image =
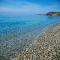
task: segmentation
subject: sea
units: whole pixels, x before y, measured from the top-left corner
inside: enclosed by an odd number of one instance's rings
[[[14,57],[23,49],[32,45],[33,41],[37,40],[37,37],[42,33],[45,28],[48,28],[57,24],[60,24],[60,17],[58,16],[50,16],[36,15],[22,15],[18,16],[4,15],[0,15],[0,56],[9,57]]]

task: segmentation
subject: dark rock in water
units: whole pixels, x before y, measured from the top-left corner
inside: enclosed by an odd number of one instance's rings
[[[49,12],[45,15],[52,16],[60,16],[60,12]]]

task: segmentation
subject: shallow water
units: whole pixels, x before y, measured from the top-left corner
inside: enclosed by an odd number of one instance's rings
[[[37,36],[38,35],[40,34],[42,30],[46,27],[53,26],[55,24],[56,24],[60,23],[60,17],[54,16],[43,16],[37,15],[23,16],[9,16],[5,15],[7,16],[1,15],[0,16],[0,55],[6,56],[10,57],[8,56],[13,56],[14,58],[15,54],[16,54],[22,49],[25,47],[28,47],[30,43],[31,44]]]

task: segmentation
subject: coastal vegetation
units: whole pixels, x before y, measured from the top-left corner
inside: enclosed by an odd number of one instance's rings
[[[60,12],[49,12],[45,15],[52,16],[60,16]]]

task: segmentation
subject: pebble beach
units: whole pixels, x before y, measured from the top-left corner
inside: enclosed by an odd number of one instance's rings
[[[37,39],[37,41],[33,43],[31,47],[23,49],[16,57],[15,60],[60,60],[60,24],[59,24],[55,26],[47,29],[47,30],[43,32],[41,36]]]

